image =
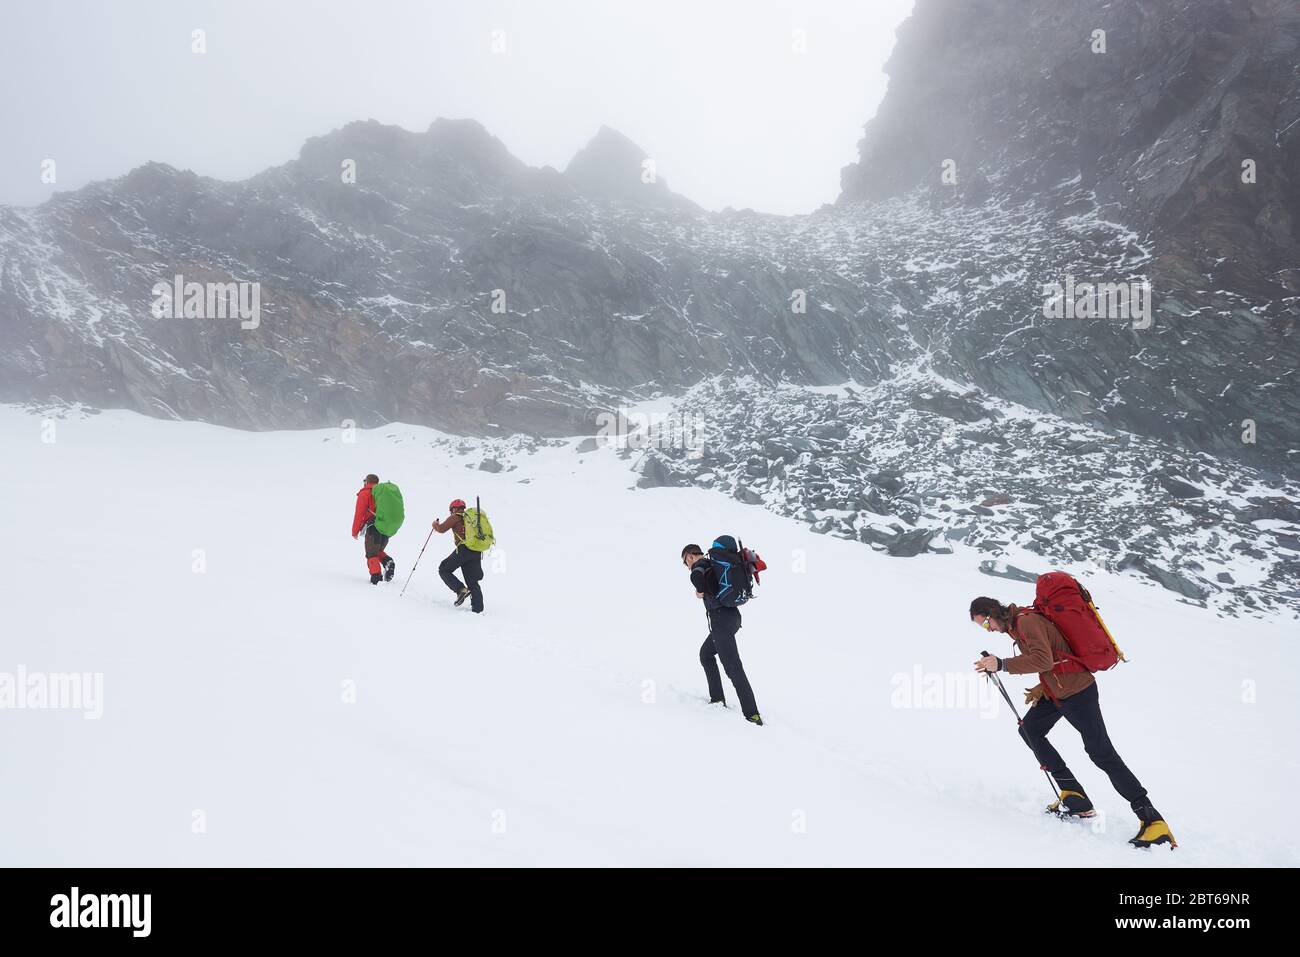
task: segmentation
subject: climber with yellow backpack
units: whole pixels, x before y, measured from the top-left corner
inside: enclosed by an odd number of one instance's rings
[[[432,529],[440,533],[452,531],[456,549],[439,564],[439,577],[456,596],[454,604],[459,607],[467,598],[471,598],[471,611],[481,613],[484,607],[482,591],[479,584],[483,577],[482,557],[496,542],[491,524],[476,498],[476,507],[469,511],[464,500],[456,499],[449,504],[449,514],[446,519],[433,521]],[[463,583],[455,574],[459,569],[465,578]]]
[[[1035,601],[1031,607],[1005,606],[993,598],[979,597],[970,603],[970,619],[988,631],[1008,634],[1016,644],[1018,654],[1004,659],[984,652],[975,663],[976,670],[990,676],[1007,696],[996,673],[1023,674],[1038,673],[1040,684],[1026,691],[1026,704],[1031,705],[1022,720],[1017,716],[1021,735],[1058,791],[1058,799],[1046,809],[1061,818],[1088,818],[1096,815],[1092,802],[1046,735],[1062,716],[1079,732],[1091,762],[1106,773],[1114,787],[1128,802],[1140,821],[1139,833],[1128,843],[1140,848],[1161,844],[1177,847],[1170,828],[1150,802],[1146,791],[1118,754],[1109,737],[1102,716],[1094,672],[1106,670],[1125,660],[1087,592],[1071,575],[1055,571],[1037,578]]]

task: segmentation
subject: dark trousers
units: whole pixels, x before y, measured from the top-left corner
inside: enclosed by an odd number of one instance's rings
[[[365,527],[364,542],[365,553],[368,569],[372,575],[383,573],[383,564],[390,560],[385,550],[390,537],[380,534],[371,523]]]
[[[738,651],[736,635],[741,626],[741,614],[736,608],[717,608],[708,613],[710,632],[700,650],[700,661],[705,671],[711,700],[724,701],[725,697],[717,660],[721,660],[723,668],[735,689],[744,715],[748,717],[759,713],[752,690],[744,670]]]
[[[1095,682],[1085,689],[1055,704],[1045,696],[1027,711],[1021,730],[1022,736],[1042,765],[1064,789],[1083,791],[1057,751],[1047,740],[1046,735],[1063,716],[1081,735],[1087,755],[1097,767],[1106,773],[1116,791],[1129,801],[1134,811],[1149,805],[1147,792],[1124,763],[1108,737],[1099,705],[1098,687]]]
[[[442,561],[439,567],[439,575],[448,588],[459,594],[462,589],[468,587],[470,594],[472,611],[481,612],[484,606],[482,593],[479,583],[483,579],[482,554],[461,543],[455,551]],[[458,569],[462,570],[465,580],[464,585],[454,573]]]

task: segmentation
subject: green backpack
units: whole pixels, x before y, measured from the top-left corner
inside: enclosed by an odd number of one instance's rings
[[[404,508],[402,495],[398,486],[390,482],[384,482],[373,486],[372,493],[375,505],[374,527],[381,534],[388,537],[394,536],[404,521]]]
[[[465,538],[464,545],[477,552],[485,552],[495,544],[495,538],[491,524],[486,514],[478,507],[465,510],[464,517]]]

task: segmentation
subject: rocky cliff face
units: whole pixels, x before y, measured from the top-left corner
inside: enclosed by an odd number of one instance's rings
[[[1250,293],[1277,313],[1300,297],[1300,28],[1300,6],[1292,0],[1155,0],[1121,4],[1108,0],[923,0],[902,28],[889,66],[890,93],[859,146],[862,161],[842,171],[843,201],[883,198],[923,186],[934,195],[1035,197],[1064,202],[1063,185],[1080,185],[1102,209],[1160,241],[1151,272],[1161,282]],[[940,181],[940,164],[947,158],[956,161],[956,188]]]
[[[367,121],[307,142],[297,160],[240,183],[222,183],[154,164],[26,210],[0,208],[0,399],[59,398],[259,429],[407,420],[465,433],[590,433],[598,411],[735,372],[769,383],[874,385],[916,367],[1062,418],[1289,470],[1300,455],[1295,197],[1300,140],[1295,3],[1167,0],[1144,4],[919,0],[890,64],[891,89],[834,206],[803,217],[704,212],[645,173],[642,150],[607,128],[562,171],[526,167],[476,122],[440,120],[419,134]],[[155,317],[155,285],[177,276],[197,283],[256,282],[261,313],[254,327],[229,318]],[[1151,283],[1151,320],[1044,317],[1045,285],[1066,283]],[[1256,159],[1257,182],[1240,182],[1240,159]],[[1106,53],[1091,52],[1093,30],[1106,30]],[[955,185],[940,180],[943,160],[955,160]]]
[[[789,312],[789,267],[752,246],[742,224],[704,215],[659,180],[643,183],[639,150],[613,131],[602,131],[564,173],[526,168],[476,123],[439,121],[423,134],[362,122],[306,144],[298,160],[241,183],[221,183],[155,164],[59,198],[33,210],[0,209],[0,395],[7,399],[51,396],[256,428],[409,420],[465,432],[504,430],[569,434],[592,429],[595,411],[647,392],[678,389],[733,367],[804,379],[847,378],[860,370],[836,355],[836,345],[854,338],[846,316],[831,336]],[[206,317],[156,318],[151,312],[153,288],[177,275],[194,282],[257,282],[261,316],[255,327]],[[700,237],[722,232],[727,245],[701,246]]]
[[[1068,397],[1056,409],[1075,419],[1097,410],[1113,425],[1246,459],[1295,463],[1297,400],[1297,318],[1300,314],[1300,9],[1294,0],[1164,0],[1120,4],[1102,0],[922,0],[902,29],[889,65],[890,91],[859,145],[861,160],[843,171],[841,205],[866,210],[885,197],[919,196],[936,208],[969,210],[1027,202],[1063,223],[1080,212],[1127,227],[1145,256],[1071,271],[1079,283],[1149,281],[1158,312],[1151,329],[1139,331],[1108,321],[1056,321],[1026,331],[1021,317],[1034,315],[1043,301],[1033,283],[1024,283],[1018,299],[965,325],[939,363],[948,373],[1035,407],[1047,407],[1035,390]],[[1245,419],[1257,424],[1264,449],[1242,448]],[[1034,282],[1064,280],[1037,269]]]

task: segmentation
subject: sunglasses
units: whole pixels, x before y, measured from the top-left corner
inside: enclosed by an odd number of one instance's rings
[[[983,629],[987,631],[991,631],[991,623],[990,619],[986,618],[983,621],[978,623]]]

